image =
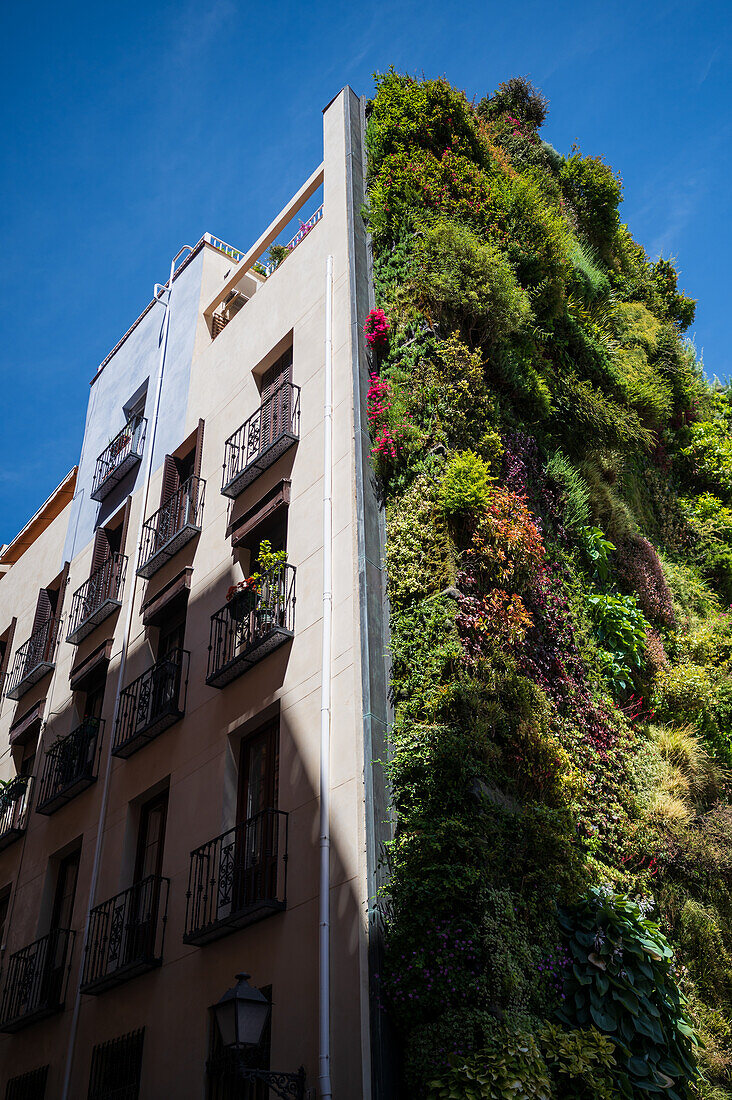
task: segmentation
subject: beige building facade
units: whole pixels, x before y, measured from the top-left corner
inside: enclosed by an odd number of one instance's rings
[[[371,484],[365,413],[368,365],[361,329],[371,302],[368,244],[362,222],[364,103],[347,87],[324,109],[324,162],[246,254],[208,235],[177,258],[174,273],[93,377],[80,463],[0,558],[0,739],[6,786],[0,795],[0,917],[2,921],[2,999],[0,1003],[0,1097],[53,1100],[88,1098],[331,1096],[347,1100],[388,1095],[379,1010],[372,983],[380,949],[374,900],[388,812],[382,775],[387,716],[381,519]],[[209,1010],[244,971],[273,1004],[261,1043],[233,1058]],[[263,257],[293,224],[291,247],[276,269]],[[256,1081],[263,1071],[295,1075],[302,1066],[305,1076]]]

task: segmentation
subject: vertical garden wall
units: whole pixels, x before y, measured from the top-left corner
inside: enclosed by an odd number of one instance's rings
[[[386,508],[394,721],[389,769],[397,834],[388,852],[390,882],[382,900],[388,943],[379,992],[399,1038],[403,1097],[732,1097],[732,795],[727,770],[732,758],[732,483],[731,400],[726,390],[708,382],[685,333],[695,314],[670,260],[651,262],[621,220],[621,179],[597,156],[562,155],[541,138],[547,103],[526,80],[513,79],[476,105],[444,81],[416,80],[391,72],[379,77],[368,123],[368,223],[373,241],[377,310],[366,320],[372,363],[369,409],[374,465]]]

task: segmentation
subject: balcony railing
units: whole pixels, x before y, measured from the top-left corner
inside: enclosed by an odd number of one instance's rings
[[[114,552],[89,578],[73,595],[67,640],[74,645],[78,645],[85,638],[103,621],[121,606],[121,597],[124,586],[127,563],[126,556]]]
[[[221,493],[234,499],[265,470],[298,441],[300,426],[300,388],[289,382],[282,382],[260,406],[258,410],[226,441]]]
[[[96,781],[104,723],[101,719],[88,717],[68,735],[55,741],[46,752],[36,809],[38,813],[45,815],[52,814]]]
[[[296,568],[284,563],[274,567],[262,575],[260,591],[244,592],[230,601],[212,616],[211,621],[207,682],[211,686],[222,688],[294,636],[295,594]]]
[[[5,848],[21,837],[25,833],[32,795],[33,777],[29,775],[18,775],[9,781],[0,792],[0,851]]]
[[[302,223],[297,233],[286,246],[287,252],[292,252],[322,218],[323,214],[323,205],[321,205],[306,222]],[[261,273],[268,277],[274,272],[282,261],[277,261],[260,262]]]
[[[288,816],[285,812],[268,808],[192,852],[187,893],[185,942],[201,945],[286,908],[288,841]]]
[[[12,955],[9,960],[5,985],[0,1010],[0,1032],[14,1032],[36,1021],[59,1011],[63,1008],[74,940],[74,932],[67,929],[57,929]]]
[[[140,460],[143,452],[147,420],[140,416],[134,416],[128,421],[123,429],[115,436],[97,459],[90,498],[99,501],[103,500]]]
[[[84,993],[98,994],[161,964],[168,903],[169,879],[153,874],[91,910],[84,962],[81,989]]]
[[[14,700],[18,700],[49,672],[53,669],[55,660],[55,651],[58,634],[59,622],[54,616],[44,622],[16,652],[6,696]]]
[[[126,758],[136,752],[181,718],[184,714],[190,656],[188,651],[176,649],[161,659],[121,691],[112,751],[113,755]]]
[[[138,576],[149,578],[156,572],[201,530],[205,491],[205,481],[193,475],[144,523]]]

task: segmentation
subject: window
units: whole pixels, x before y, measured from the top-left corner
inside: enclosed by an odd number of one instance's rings
[[[239,768],[239,784],[237,822],[245,821],[266,810],[277,808],[279,754],[279,721],[273,721],[241,742]]]
[[[7,929],[6,926],[8,917],[11,892],[11,886],[6,886],[0,894],[0,959],[2,956],[2,952],[5,946]]]
[[[175,453],[165,456],[161,492],[161,507],[170,501],[174,496],[193,476],[200,477],[201,468],[204,425],[204,421],[200,419],[197,429]]]
[[[72,925],[73,911],[81,851],[80,847],[60,860],[57,873],[51,921],[51,931],[62,929],[70,929]]]
[[[144,1028],[98,1045],[93,1048],[87,1100],[138,1100],[140,1087],[144,1036]]]
[[[207,1065],[207,1100],[269,1100],[270,1092],[267,1085],[262,1081],[242,1083],[238,1076],[234,1059],[222,1046],[219,1031],[214,1018],[211,1015],[209,1037],[209,1059]],[[271,1032],[271,1015],[264,1030],[261,1042],[255,1050],[239,1053],[240,1063],[250,1068],[270,1070]],[[260,991],[271,1003],[272,999],[272,986],[260,987]]]
[[[5,1095],[5,1100],[44,1100],[46,1093],[46,1086],[49,1068],[47,1065],[37,1069],[12,1078],[8,1080]]]
[[[162,872],[162,863],[168,802],[168,794],[167,790],[148,801],[141,807],[135,865],[134,881],[138,882],[152,875],[159,876]]]
[[[264,372],[261,379],[260,440],[260,448],[263,449],[279,436],[291,428],[291,391],[293,354],[291,346],[275,363]]]

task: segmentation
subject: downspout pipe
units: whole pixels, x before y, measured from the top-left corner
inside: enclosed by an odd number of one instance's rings
[[[333,601],[332,596],[332,396],[332,310],[333,258],[331,254],[327,258],[325,298],[325,345],[323,433],[323,555],[321,719],[320,754],[320,830],[319,937],[319,1095],[322,1100],[332,1100],[330,1060],[331,1045],[330,1036],[331,1011],[330,978],[330,762],[332,653],[331,646]]]
[[[110,787],[112,767],[111,745],[119,711],[120,695],[124,682],[127,654],[132,624],[143,530],[148,505],[153,456],[157,430],[170,324],[171,302],[176,261],[185,253],[194,251],[191,246],[184,245],[171,262],[169,281],[165,286],[155,285],[154,298],[160,301],[165,294],[165,314],[160,349],[155,396],[152,415],[149,419],[149,428],[144,465],[142,503],[138,525],[132,572],[132,587],[124,621],[120,660],[113,717],[108,736],[106,766],[97,829],[96,841],[82,943],[82,959],[79,966],[79,975],[70,1030],[62,1094],[62,1100],[68,1100],[81,1000],[82,963],[88,937],[91,911],[93,904],[99,875],[106,814]]]

